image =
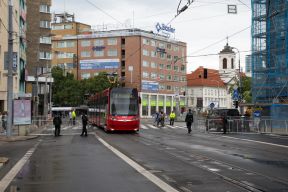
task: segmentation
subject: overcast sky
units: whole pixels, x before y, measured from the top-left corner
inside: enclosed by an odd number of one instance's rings
[[[241,67],[245,66],[245,55],[250,54],[251,46],[251,39],[250,35],[251,29],[251,7],[250,0],[195,0],[186,11],[174,18],[180,0],[89,0],[52,0],[52,11],[59,14],[65,10],[69,13],[75,13],[76,21],[82,22],[96,27],[103,26],[103,24],[111,26],[120,26],[126,24],[126,26],[133,26],[145,30],[155,30],[155,24],[158,22],[168,24],[171,20],[171,26],[176,29],[175,36],[171,37],[187,43],[187,56],[193,56],[188,58],[188,73],[200,66],[209,68],[218,69],[219,63],[218,56],[199,56],[202,55],[217,54],[222,50],[226,43],[226,37],[229,36],[229,45],[239,49],[241,56]],[[227,5],[237,5],[237,14],[227,14]],[[181,8],[187,3],[187,0],[182,0]]]

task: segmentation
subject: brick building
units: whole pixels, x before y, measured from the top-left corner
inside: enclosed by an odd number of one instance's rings
[[[83,30],[78,30],[77,35],[64,35],[64,31],[68,25],[73,28],[76,26],[75,21],[67,22],[53,23],[53,33],[58,35],[53,38],[53,50],[54,54],[52,64],[64,67],[65,71],[76,72],[76,79],[82,79],[89,78],[99,74],[102,71],[117,74],[119,79],[124,87],[136,87],[140,92],[142,99],[142,105],[141,116],[150,116],[158,110],[162,110],[167,113],[170,113],[172,106],[176,107],[176,99],[180,106],[185,107],[185,98],[179,98],[175,99],[174,96],[185,91],[186,83],[186,43],[165,37],[151,32],[138,29],[129,29],[105,31],[88,32],[89,25],[78,24],[78,26],[83,26]]]

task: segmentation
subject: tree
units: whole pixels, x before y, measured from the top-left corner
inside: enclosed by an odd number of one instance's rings
[[[55,67],[53,68],[52,69],[52,76],[54,79],[53,88],[52,86],[53,91],[53,95],[52,97],[53,103],[57,106],[77,106],[81,105],[85,103],[85,98],[87,95],[91,95],[113,86],[108,80],[106,72],[101,72],[96,76],[92,78],[81,80],[75,80],[72,74],[67,73],[66,77],[63,74],[63,70],[59,67]]]

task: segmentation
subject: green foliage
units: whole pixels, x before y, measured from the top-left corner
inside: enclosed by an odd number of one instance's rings
[[[241,90],[240,95],[242,95],[242,102],[247,103],[251,103],[252,101],[252,96],[251,85],[252,81],[251,77],[243,76],[245,77],[241,77]],[[229,93],[233,93],[233,89],[234,85],[233,84],[230,88],[229,86]],[[239,82],[236,82],[236,84],[239,88],[240,87]]]
[[[79,80],[79,81],[74,79],[73,75],[69,74],[68,72],[66,76],[63,75],[63,70],[59,67],[55,67],[53,68],[52,69],[52,75],[54,79],[54,82],[52,88],[52,92],[53,94],[52,99],[55,106],[77,106],[81,105],[85,103],[84,96],[94,94],[108,88],[112,86],[112,84],[108,81],[107,77],[107,73],[103,72],[102,71],[99,75],[89,79]]]

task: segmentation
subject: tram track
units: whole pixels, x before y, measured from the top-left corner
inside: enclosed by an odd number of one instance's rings
[[[263,185],[265,184],[267,186],[279,186],[279,189],[276,190],[280,192],[282,188],[284,192],[288,190],[288,182],[282,179],[269,176],[237,166],[215,159],[206,155],[201,154],[185,150],[182,148],[165,144],[156,140],[162,134],[158,134],[154,132],[150,136],[146,133],[144,137],[140,137],[140,140],[147,142],[153,145],[157,145],[161,147],[165,152],[174,157],[179,159],[184,162],[190,164],[217,176],[225,181],[230,183],[247,191],[256,192],[261,192],[272,191]],[[240,172],[246,179],[244,180],[239,177]],[[175,139],[179,137],[177,135],[175,138],[175,132],[171,139]],[[235,170],[237,170],[237,176],[230,176],[235,174]],[[228,169],[223,172],[223,167]],[[137,139],[139,142],[139,137]],[[222,170],[218,168],[222,168]],[[149,137],[148,139],[147,134]]]

